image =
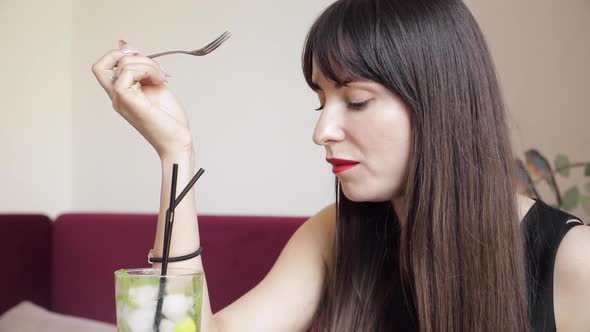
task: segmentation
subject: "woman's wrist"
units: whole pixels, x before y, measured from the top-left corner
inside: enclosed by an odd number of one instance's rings
[[[192,166],[194,163],[195,154],[193,145],[191,144],[182,148],[165,152],[159,155],[161,161],[163,166],[166,165],[171,165],[175,163],[180,165],[184,165],[188,163]]]

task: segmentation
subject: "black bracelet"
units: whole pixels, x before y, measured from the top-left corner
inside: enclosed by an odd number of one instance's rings
[[[194,252],[186,255],[175,257],[169,257],[168,262],[177,262],[187,260],[198,256],[202,253],[203,249],[204,248],[200,247]],[[155,263],[160,263],[164,260],[160,257],[154,257],[152,256],[152,252],[150,249],[150,253],[148,255],[148,261],[150,264]]]

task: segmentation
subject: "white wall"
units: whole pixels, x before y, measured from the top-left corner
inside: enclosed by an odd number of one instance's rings
[[[72,183],[71,175],[73,168],[70,142],[72,138],[71,103],[71,43],[72,21],[71,0],[44,1],[22,0],[1,0],[0,5],[0,143],[0,209],[1,213],[27,211],[46,213],[52,215],[71,208]]]
[[[529,146],[539,146],[550,154],[562,151],[567,152],[573,157],[590,159],[588,147],[590,135],[587,129],[590,122],[590,110],[586,97],[590,89],[590,1],[584,0],[555,1],[551,0],[504,1],[466,0],[485,33],[495,61],[505,97],[514,127],[513,138],[517,148],[525,149]]]
[[[0,0],[0,31],[5,77],[1,81],[0,166],[0,211],[44,211],[53,213],[71,210],[154,212],[157,208],[160,180],[159,163],[155,154],[143,139],[112,110],[108,98],[94,79],[90,69],[92,63],[121,39],[147,53],[180,48],[196,48],[208,42],[228,28],[234,36],[212,55],[205,57],[172,56],[159,60],[172,76],[169,85],[184,103],[189,113],[197,147],[198,165],[207,170],[198,185],[199,213],[309,215],[333,199],[333,179],[322,149],[312,144],[311,137],[317,114],[311,110],[318,105],[316,98],[306,87],[300,68],[301,47],[307,30],[313,20],[330,1],[210,0],[162,2],[150,0],[60,1],[55,2]],[[586,161],[590,158],[587,148],[590,138],[586,96],[590,77],[590,46],[586,41],[590,31],[590,3],[586,0],[551,1],[547,0],[466,0],[486,34],[494,56],[514,127],[513,137],[517,154],[534,146],[550,157],[563,152],[575,160]]]
[[[555,1],[551,0],[502,1],[466,0],[485,33],[497,67],[512,126],[512,139],[517,155],[524,160],[524,152],[530,148],[538,148],[552,163],[556,155],[565,154],[574,162],[590,162],[590,107],[587,98],[590,91],[590,0]],[[590,192],[584,189],[584,185],[590,182],[590,178],[583,176],[584,168],[572,169],[570,178],[555,176],[562,192],[576,185],[585,196],[589,196]],[[538,187],[546,201],[554,199],[549,193],[548,185]],[[590,215],[579,207],[572,212],[580,217],[590,221]]]
[[[207,172],[197,184],[199,213],[310,215],[333,200],[333,179],[322,149],[313,145],[311,138],[317,113],[313,112],[318,102],[315,96],[306,86],[300,68],[301,49],[306,31],[315,17],[330,1],[286,1],[279,4],[271,0],[243,1],[175,1],[173,6],[166,2],[132,0],[123,2],[110,0],[98,2],[74,2],[73,74],[74,144],[74,208],[88,210],[154,211],[158,204],[160,165],[156,155],[137,133],[113,112],[107,97],[92,77],[90,67],[93,61],[109,49],[115,47],[118,39],[124,39],[136,48],[147,53],[175,49],[194,49],[206,44],[228,28],[233,33],[232,39],[208,57],[173,56],[159,60],[172,76],[169,85],[185,104],[189,114],[197,149],[197,164]]]

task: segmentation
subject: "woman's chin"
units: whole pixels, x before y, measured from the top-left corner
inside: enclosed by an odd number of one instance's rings
[[[348,200],[355,202],[382,202],[391,201],[398,197],[404,196],[404,192],[403,188],[398,187],[388,188],[379,188],[382,190],[375,190],[375,186],[364,186],[364,188],[355,188],[351,186],[341,183],[341,188],[344,195]]]
[[[342,190],[345,197],[349,200],[353,202],[380,202],[389,201],[392,197],[389,195],[378,194],[374,192],[366,192],[350,190],[342,189]]]

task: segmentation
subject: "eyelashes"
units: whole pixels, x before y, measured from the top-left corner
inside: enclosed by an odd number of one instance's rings
[[[356,103],[348,103],[348,108],[354,110],[361,110],[367,105],[370,100],[367,100],[362,102]]]
[[[367,105],[372,99],[368,99],[368,100],[361,102],[355,103],[351,102],[347,103],[347,108],[351,110],[360,110],[364,109]],[[321,105],[321,106],[315,109],[315,111],[320,111],[324,109],[324,105]]]

